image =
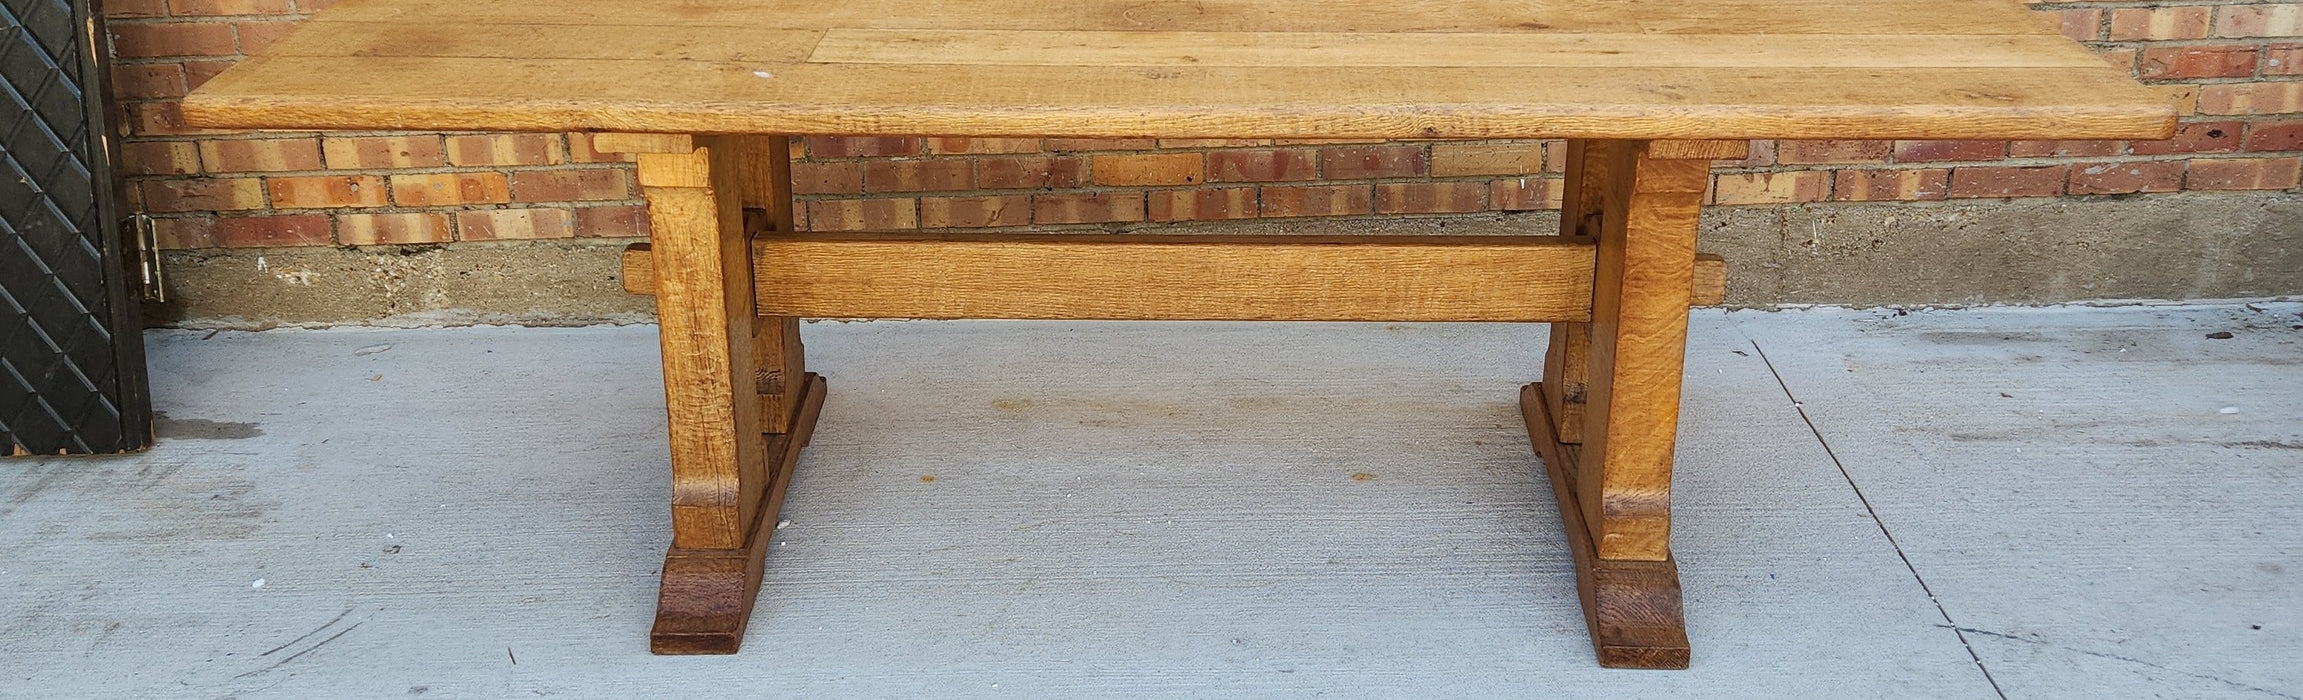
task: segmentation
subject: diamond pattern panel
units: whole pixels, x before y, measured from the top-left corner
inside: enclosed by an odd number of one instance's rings
[[[98,197],[110,187],[101,169],[100,142],[92,142],[87,73],[92,72],[79,32],[89,8],[71,0],[0,0],[0,453],[40,454],[114,452],[142,447],[143,431],[127,421],[142,421],[141,348],[122,348],[121,343],[141,343],[130,324],[125,333],[115,333],[126,297],[119,295],[121,245]],[[134,357],[139,366],[123,372],[126,359]]]

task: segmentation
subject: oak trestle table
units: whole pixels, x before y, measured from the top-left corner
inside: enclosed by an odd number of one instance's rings
[[[318,14],[265,53],[223,73],[188,97],[183,111],[196,126],[257,129],[595,132],[599,150],[635,154],[653,245],[626,255],[628,285],[656,297],[673,467],[671,545],[664,564],[651,648],[660,653],[734,653],[743,637],[781,500],[826,394],[825,380],[804,370],[800,317],[1551,322],[1543,379],[1519,392],[1530,439],[1549,473],[1576,562],[1584,615],[1603,666],[1683,668],[1690,659],[1670,536],[1670,493],[1688,312],[1697,284],[1696,228],[1713,160],[1744,158],[1749,139],[2158,139],[2170,135],[2176,115],[2168,100],[2061,36],[2014,0],[348,0]],[[873,135],[1460,140],[1566,138],[1565,201],[1558,235],[1462,237],[829,234],[794,229],[788,135]]]

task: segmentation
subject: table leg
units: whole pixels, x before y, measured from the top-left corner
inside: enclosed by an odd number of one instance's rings
[[[797,319],[756,316],[750,243],[753,236],[792,231],[788,149],[782,137],[709,137],[622,135],[600,141],[638,154],[638,175],[648,207],[671,448],[673,541],[665,560],[650,649],[659,654],[735,653],[740,645],[762,575],[764,557],[798,454],[808,442],[825,393],[825,381],[805,372]]]
[[[1571,141],[1569,145],[1562,229],[1565,235],[1590,237],[1598,244],[1591,322],[1554,325],[1542,383],[1525,386],[1520,399],[1531,439],[1548,470],[1577,567],[1579,595],[1601,665],[1628,668],[1684,668],[1690,662],[1676,568],[1669,549],[1670,487],[1698,219],[1712,159],[1738,157],[1745,144],[1734,142]]]

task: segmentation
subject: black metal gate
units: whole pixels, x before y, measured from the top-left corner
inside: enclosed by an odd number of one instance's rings
[[[142,275],[129,276],[136,250],[123,235],[112,162],[117,151],[111,132],[93,0],[0,0],[0,454],[106,453],[142,449],[150,442],[150,405],[144,370],[138,290]]]

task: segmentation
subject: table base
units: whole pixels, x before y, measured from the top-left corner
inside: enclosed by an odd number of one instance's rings
[[[1521,391],[1520,405],[1532,445],[1548,472],[1577,571],[1578,591],[1591,638],[1601,665],[1608,668],[1685,669],[1690,664],[1690,645],[1686,636],[1680,584],[1675,560],[1654,561],[1599,559],[1574,488],[1571,465],[1577,464],[1581,445],[1560,442],[1546,408],[1540,383],[1526,385]]]
[[[777,516],[799,456],[811,438],[828,386],[821,376],[806,373],[798,410],[784,433],[768,435],[767,459],[772,471],[758,497],[763,505],[747,530],[746,545],[739,549],[685,549],[675,546],[668,551],[662,571],[657,612],[649,640],[653,654],[733,654],[739,650],[763,575],[765,556],[773,536]]]

